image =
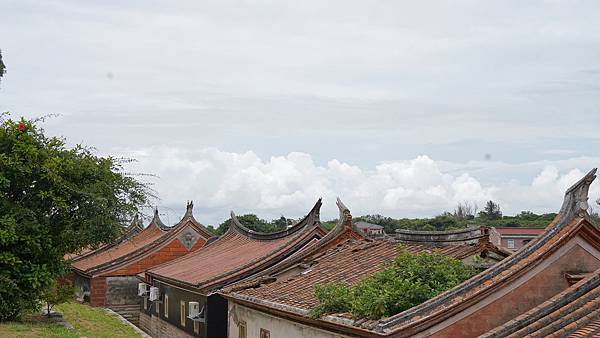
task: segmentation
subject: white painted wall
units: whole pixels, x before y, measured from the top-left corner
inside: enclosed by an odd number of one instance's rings
[[[238,338],[238,321],[245,321],[247,326],[247,338],[260,338],[260,329],[263,328],[270,331],[270,336],[273,338],[279,337],[294,338],[342,338],[347,337],[342,335],[333,333],[301,324],[264,313],[238,304],[234,304],[230,300],[229,304],[228,327],[229,338]]]

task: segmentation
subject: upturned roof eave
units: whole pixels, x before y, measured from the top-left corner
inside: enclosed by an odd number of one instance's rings
[[[585,221],[593,225],[593,222],[587,214],[587,203],[589,186],[595,178],[596,169],[593,169],[580,180],[567,190],[561,210],[547,228],[545,233],[519,250],[515,253],[487,270],[456,287],[417,306],[398,314],[379,321],[376,331],[393,333],[396,337],[407,337],[422,331],[448,318],[491,292],[521,275],[557,249],[569,239],[567,233],[576,231],[581,226],[581,222]],[[600,232],[594,225],[592,231]]]
[[[154,279],[176,285],[188,287],[202,292],[207,295],[228,285],[252,276],[263,270],[275,265],[293,255],[296,251],[300,250],[312,240],[316,236],[322,236],[322,234],[316,226],[309,231],[305,232],[266,254],[238,267],[237,269],[231,270],[205,280],[197,281],[187,281],[164,275],[151,270],[145,272]]]
[[[273,240],[291,236],[307,227],[314,226],[322,227],[320,223],[320,209],[322,204],[322,200],[320,197],[307,215],[300,221],[289,228],[273,233],[263,233],[252,230],[243,225],[239,220],[233,211],[231,211],[231,224],[227,232],[233,231],[250,238],[258,240]]]

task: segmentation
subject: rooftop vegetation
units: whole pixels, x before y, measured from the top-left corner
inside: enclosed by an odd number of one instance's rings
[[[396,257],[380,271],[353,285],[342,282],[333,282],[315,286],[315,296],[319,301],[319,305],[312,309],[310,315],[314,318],[333,313],[347,313],[356,319],[377,319],[394,315],[417,305],[445,291],[454,287],[473,276],[479,271],[473,267],[468,266],[456,259],[445,256],[437,252],[423,252],[413,255],[401,247],[400,254]]]

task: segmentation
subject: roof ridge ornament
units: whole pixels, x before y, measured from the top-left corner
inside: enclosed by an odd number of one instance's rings
[[[133,229],[134,228],[139,227],[141,226],[140,222],[139,215],[140,214],[136,213],[133,218],[131,223],[129,227],[129,229]]]
[[[228,231],[234,231],[249,237],[262,240],[270,240],[284,237],[295,233],[303,229],[310,227],[320,227],[320,210],[322,203],[322,198],[319,198],[313,207],[309,212],[302,220],[288,228],[274,233],[262,233],[248,228],[241,223],[233,211],[231,211],[231,223]]]
[[[351,229],[353,228],[352,217],[350,210],[346,207],[339,197],[337,197],[336,204],[338,206],[339,212],[339,223],[342,227]]]
[[[193,200],[188,200],[186,206],[186,211],[183,218],[190,217],[188,218],[193,218]]]
[[[166,230],[169,229],[162,221],[160,218],[158,210],[158,207],[155,207],[153,217],[151,221],[151,224],[155,224],[157,226],[162,230]]]
[[[559,213],[564,215],[572,213],[581,217],[585,216],[589,207],[588,200],[589,188],[596,177],[597,168],[593,168],[582,178],[568,189],[566,190],[564,200]]]

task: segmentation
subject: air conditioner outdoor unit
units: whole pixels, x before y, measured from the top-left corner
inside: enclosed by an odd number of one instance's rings
[[[150,291],[149,298],[150,301],[155,301],[159,300],[160,296],[159,288],[157,287],[150,287]]]
[[[199,307],[201,305],[197,302],[189,302],[189,314],[188,318],[195,322],[205,322],[205,310],[204,306],[201,310]]]
[[[189,315],[190,317],[194,317],[199,314],[200,309],[199,307],[199,303],[197,302],[189,302]]]
[[[147,294],[148,290],[148,285],[145,283],[138,283],[138,296],[145,296]]]

